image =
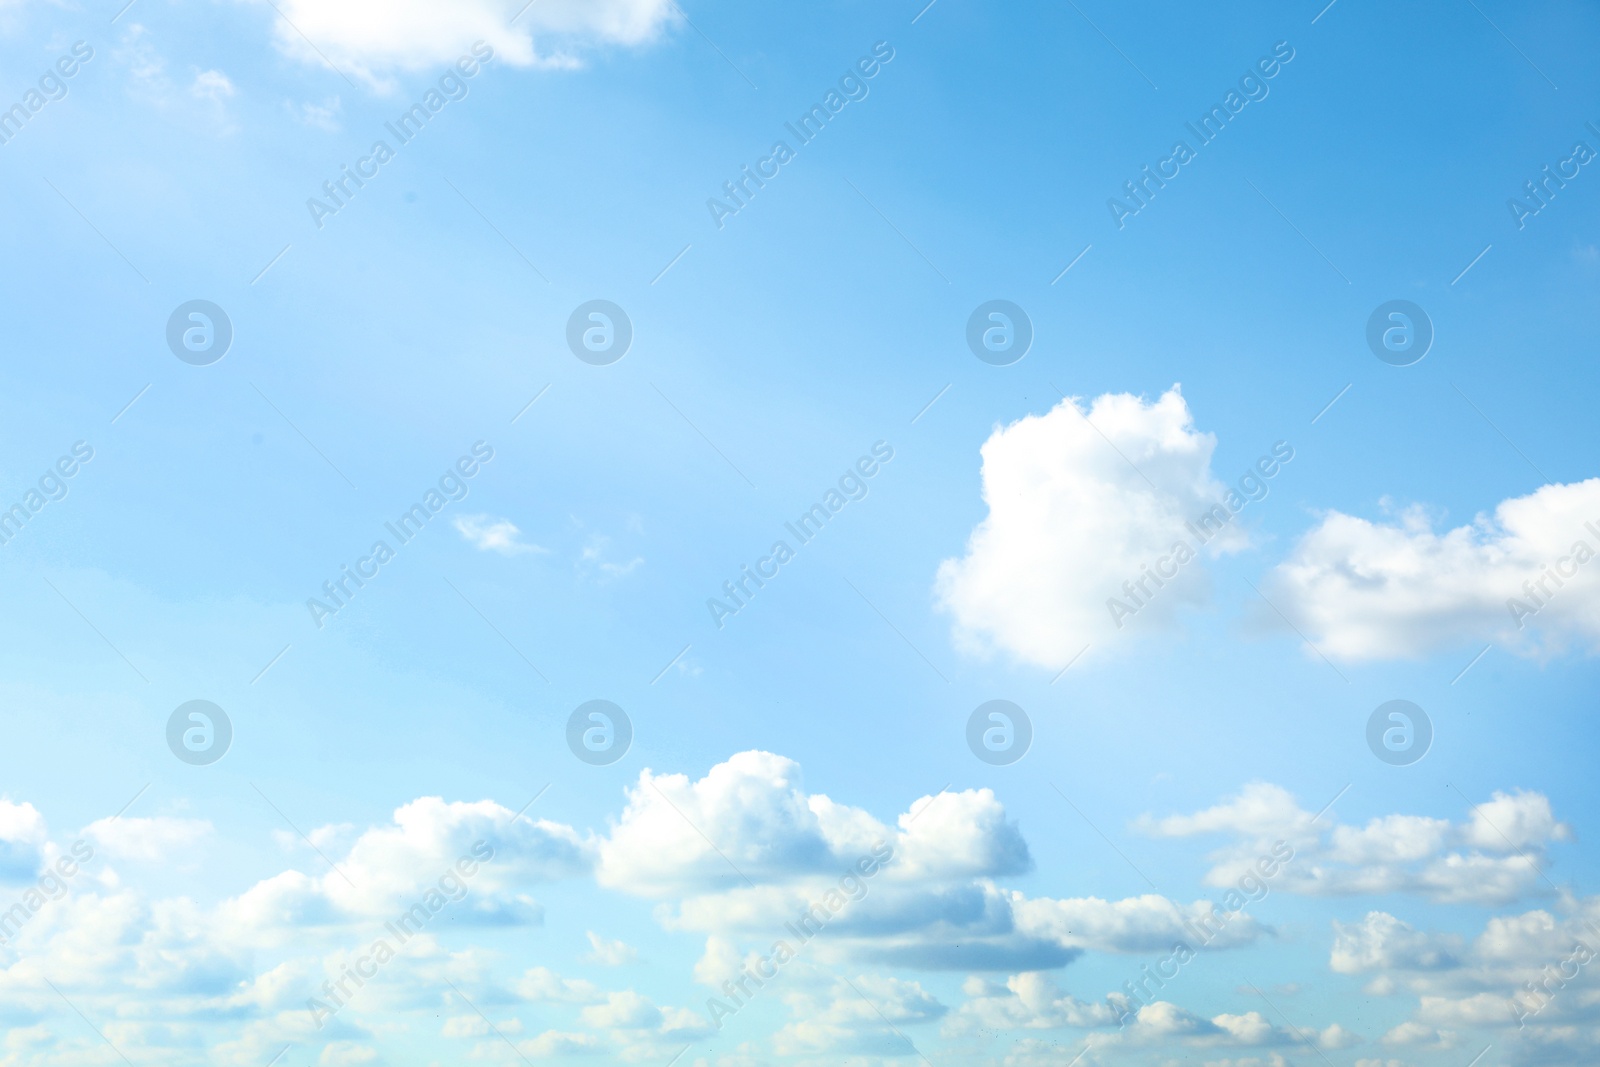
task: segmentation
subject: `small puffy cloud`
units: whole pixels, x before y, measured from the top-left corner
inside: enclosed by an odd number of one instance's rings
[[[1211,474],[1215,436],[1197,431],[1178,385],[1152,403],[1128,394],[1102,394],[1085,411],[1076,399],[1066,399],[1049,412],[996,429],[982,447],[982,494],[989,513],[969,537],[964,556],[941,563],[935,586],[940,607],[954,617],[956,644],[973,653],[1001,650],[1021,661],[1056,671],[1088,646],[1117,634],[1119,627],[1107,599],[1148,603],[1138,611],[1138,625],[1169,621],[1178,607],[1203,601],[1208,594],[1204,570],[1186,565],[1162,587],[1146,585],[1150,598],[1123,589],[1182,541],[1195,549],[1185,525],[1217,507],[1232,519],[1223,502],[1232,492]],[[1209,554],[1242,548],[1247,538],[1231,520],[1202,547]]]
[[[1459,966],[1462,943],[1459,937],[1429,935],[1415,929],[1398,918],[1383,912],[1370,912],[1358,923],[1345,924],[1334,921],[1335,938],[1329,964],[1336,973],[1355,974],[1376,970],[1441,970]]]
[[[1363,1041],[1360,1037],[1336,1023],[1332,1023],[1316,1035],[1316,1046],[1326,1050],[1340,1050],[1353,1047]]]
[[[1490,642],[1525,654],[1550,655],[1575,647],[1591,654],[1600,651],[1600,564],[1592,560],[1600,549],[1600,477],[1577,483],[1545,485],[1533,493],[1501,502],[1491,515],[1480,515],[1470,524],[1437,533],[1421,508],[1408,509],[1393,523],[1379,523],[1337,512],[1328,512],[1271,574],[1269,598],[1325,655],[1349,661],[1413,658],[1444,648]]]
[[[1496,791],[1490,800],[1473,808],[1470,824],[1462,829],[1462,835],[1468,844],[1485,850],[1500,851],[1539,847],[1548,841],[1572,839],[1571,828],[1554,818],[1548,798],[1541,794],[1519,790],[1512,794]]]
[[[1134,1030],[1134,1039],[1154,1037],[1164,1039],[1215,1035],[1221,1032],[1219,1028],[1207,1020],[1170,1002],[1155,1001],[1138,1009]]]
[[[1085,1002],[1063,992],[1048,975],[1040,972],[1023,972],[1009,977],[1001,984],[974,977],[968,979],[962,989],[968,998],[946,1028],[951,1033],[1023,1029],[1093,1028],[1114,1026],[1127,1010],[1129,1001],[1117,994],[1103,1002]]]
[[[473,1014],[447,1018],[441,1030],[441,1035],[445,1037],[462,1038],[487,1036],[491,1033],[488,1021],[480,1016]]]
[[[339,132],[342,128],[339,118],[342,111],[342,100],[337,94],[327,98],[319,104],[304,100],[297,105],[292,103],[286,104],[291,115],[304,124],[331,133]]]
[[[522,541],[520,529],[507,519],[497,519],[485,514],[457,516],[453,521],[454,528],[470,543],[480,551],[494,551],[507,556],[529,553],[542,553],[548,551],[540,546]]]
[[[944,793],[898,818],[901,831],[893,875],[896,879],[954,878],[1022,874],[1034,865],[1028,847],[1016,825],[1008,820],[992,790],[985,788],[954,793]]]
[[[622,966],[636,961],[638,956],[637,949],[619,940],[606,940],[592,931],[586,931],[587,938],[591,946],[591,951],[585,955],[584,959],[589,962],[597,963],[606,966]]]
[[[598,534],[591,536],[581,550],[577,570],[584,574],[598,572],[599,580],[603,582],[616,580],[626,577],[645,562],[643,557],[636,554],[624,563],[607,558],[611,538]]]
[[[603,45],[637,45],[653,40],[676,14],[671,0],[536,0],[457,0],[445,6],[428,0],[283,0],[275,5],[275,36],[281,50],[311,65],[333,65],[382,89],[391,88],[387,73],[447,66],[478,44],[491,48],[496,61],[518,66],[576,66],[573,50]]]
[[[915,1051],[901,1031],[904,1026],[935,1021],[949,1010],[917,982],[887,977],[859,975],[850,980],[836,979],[823,993],[795,992],[782,998],[795,1018],[773,1036],[774,1049],[781,1055],[840,1054],[895,1056],[912,1055]]]
[[[1241,1014],[1221,1013],[1208,1019],[1170,1002],[1155,1001],[1138,1009],[1134,1022],[1119,1035],[1132,1045],[1162,1047],[1177,1043],[1197,1048],[1266,1048],[1289,1045],[1300,1041],[1299,1035],[1274,1025],[1260,1012],[1252,1010]],[[1275,1060],[1239,1060],[1231,1062],[1241,1065],[1271,1063]],[[1336,1026],[1330,1028],[1336,1038],[1342,1039],[1344,1031]]]
[[[1247,785],[1236,797],[1193,814],[1170,816],[1157,821],[1146,818],[1140,821],[1140,827],[1156,836],[1179,837],[1207,833],[1227,833],[1255,838],[1286,834],[1299,827],[1309,816],[1286,789],[1270,783],[1256,782]]]
[[[479,925],[531,924],[542,921],[542,909],[525,891],[528,884],[584,875],[593,863],[592,843],[566,825],[521,817],[492,801],[447,802],[437,797],[421,797],[395,810],[392,823],[371,828],[357,836],[342,857],[329,853],[337,869],[313,876],[293,869],[263,880],[220,906],[221,915],[237,928],[289,938],[297,927],[342,924],[361,918],[391,918],[421,903],[434,913],[449,907],[451,923]]]
[[[808,797],[801,788],[800,766],[792,760],[768,752],[748,751],[734,755],[694,782],[685,775],[642,772],[619,822],[599,845],[601,884],[643,895],[667,895],[677,891],[726,887],[745,882],[783,881],[804,874],[824,874],[846,870],[861,854],[854,848],[864,827],[881,841],[894,835],[864,813],[840,809],[825,797]]]
[[[1457,1036],[1453,1031],[1441,1030],[1413,1021],[1408,1021],[1393,1028],[1384,1035],[1381,1040],[1383,1044],[1390,1045],[1431,1047],[1437,1049],[1447,1049],[1455,1047],[1458,1043]]]
[[[197,72],[189,87],[189,94],[199,100],[204,100],[219,104],[232,97],[237,93],[232,81],[222,72],[214,69]]]
[[[529,969],[513,987],[517,995],[532,1002],[552,1002],[578,1004],[595,1004],[604,1000],[604,995],[594,984],[582,979],[565,979],[543,966]]]
[[[1046,898],[1028,899],[1013,891],[1013,911],[1019,928],[1070,946],[1111,953],[1165,953],[1178,941],[1219,949],[1248,944],[1260,937],[1260,927],[1249,914],[1228,914],[1210,901],[1198,901],[1186,906],[1154,894],[1114,901],[1091,898],[1054,899]]]
[[[649,999],[633,991],[607,992],[605,1002],[584,1007],[579,1014],[584,1025],[597,1029],[653,1029],[662,1023],[661,1013]]]
[[[1542,884],[1540,862],[1548,845],[1571,838],[1571,829],[1555,819],[1543,794],[1521,791],[1495,794],[1462,822],[1404,814],[1381,815],[1361,827],[1339,824],[1331,813],[1314,818],[1281,786],[1254,782],[1234,798],[1194,814],[1139,819],[1134,826],[1156,836],[1226,835],[1233,839],[1209,855],[1213,865],[1203,878],[1211,886],[1235,886],[1249,895],[1253,884],[1308,895],[1416,894],[1442,903],[1506,904]]]
[[[142,24],[126,23],[113,49],[113,57],[128,76],[127,88],[143,105],[157,109],[189,126],[223,134],[233,134],[238,128],[229,113],[229,103],[238,91],[225,73],[215,69],[195,70],[187,82],[169,73],[166,59],[157,48],[156,39]]]

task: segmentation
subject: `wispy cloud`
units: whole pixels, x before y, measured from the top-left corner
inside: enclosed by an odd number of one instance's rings
[[[527,553],[543,553],[549,551],[538,545],[521,540],[521,530],[507,519],[498,519],[485,514],[458,516],[454,521],[454,526],[463,537],[481,551],[493,551],[509,556]]]

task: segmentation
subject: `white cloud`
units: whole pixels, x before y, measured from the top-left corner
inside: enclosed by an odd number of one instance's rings
[[[537,545],[522,541],[520,529],[507,519],[496,519],[487,514],[457,516],[453,521],[454,527],[465,539],[480,551],[494,551],[507,556],[529,553],[543,553],[549,551]]]
[[[346,73],[387,88],[387,73],[448,65],[481,40],[493,48],[497,60],[519,66],[575,66],[574,50],[603,45],[638,45],[654,39],[675,13],[670,0],[503,0],[455,0],[447,5],[426,0],[281,0],[276,4],[275,35],[280,49],[308,64],[321,65],[329,61]]]
[[[328,132],[338,132],[342,127],[339,121],[339,117],[342,111],[342,100],[337,94],[325,99],[322,104],[315,104],[306,100],[296,105],[291,103],[287,104],[291,114],[306,125]]]
[[[472,924],[538,923],[543,909],[525,891],[528,884],[587,874],[593,861],[592,844],[569,827],[544,820],[521,818],[493,801],[447,802],[437,797],[421,797],[397,808],[391,824],[370,828],[355,839],[335,870],[312,876],[293,869],[264,880],[220,906],[224,920],[266,936],[289,937],[300,927],[341,924],[361,917],[390,919],[420,902],[443,908],[448,900],[452,922]]]
[[[1448,1030],[1442,1031],[1411,1020],[1393,1028],[1383,1036],[1382,1042],[1387,1045],[1398,1045],[1425,1046],[1443,1050],[1455,1047],[1459,1043],[1457,1033]]]
[[[374,1063],[378,1060],[378,1051],[373,1047],[350,1041],[335,1041],[325,1045],[317,1062],[324,1067],[354,1067],[358,1065]]]
[[[1025,972],[1008,977],[1002,985],[975,977],[968,978],[962,989],[968,997],[947,1029],[952,1033],[1021,1029],[1092,1028],[1114,1026],[1129,1004],[1127,998],[1119,996],[1097,1003],[1085,1002],[1061,991],[1048,975],[1038,972]]]
[[[504,1058],[509,1049],[448,991],[455,982],[528,1057],[596,1053],[624,1062],[662,1061],[713,1031],[703,1013],[512,960],[497,929],[538,916],[528,891],[551,878],[592,878],[591,889],[647,898],[670,938],[689,931],[705,939],[694,977],[714,993],[773,947],[805,909],[835,892],[824,936],[804,940],[765,1001],[789,1011],[785,1024],[749,1055],[789,1054],[829,1061],[914,1055],[895,1031],[938,1023],[962,1042],[995,1030],[1089,1029],[1097,1056],[1117,1045],[1139,1057],[1170,1048],[1252,1050],[1259,1066],[1296,1040],[1254,1001],[1217,1004],[1203,1015],[1164,1001],[1145,1005],[1125,1030],[1116,1021],[1132,1002],[1118,991],[1096,1000],[1051,971],[1089,953],[1123,956],[1117,977],[1138,978],[1140,964],[1179,940],[1211,950],[1259,943],[1272,933],[1247,914],[1231,915],[1214,939],[1218,907],[1151,894],[1125,899],[1029,896],[1004,883],[1033,871],[1027,841],[992,790],[972,789],[920,797],[884,818],[805,789],[799,764],[770,752],[740,752],[697,777],[643,771],[604,834],[518,817],[497,803],[418,798],[360,833],[340,824],[311,831],[355,888],[306,850],[304,870],[283,870],[214,905],[79,884],[30,918],[0,954],[0,1001],[34,1013],[58,1004],[45,975],[90,1016],[149,1030],[128,1045],[153,1059],[175,1042],[198,1048],[199,1019],[227,1019],[224,1043],[207,1048],[208,1063],[264,1063],[288,1042],[331,1058],[363,1056],[371,1040],[410,1020],[462,1043],[460,1059]],[[1206,875],[1213,883],[1266,840],[1293,839],[1298,854],[1268,884],[1304,893],[1408,892],[1461,903],[1489,900],[1504,890],[1505,862],[1571,835],[1539,793],[1499,793],[1461,819],[1391,813],[1348,827],[1327,813],[1317,824],[1283,788],[1258,782],[1215,806],[1138,824],[1159,837],[1223,834],[1231,839]],[[1600,901],[1560,897],[1559,907],[1491,918],[1476,938],[1428,932],[1388,913],[1363,909],[1333,929],[1330,969],[1360,981],[1381,973],[1418,1000],[1410,1026],[1392,1037],[1429,1051],[1481,1026],[1514,1031],[1507,995],[1564,960],[1600,912]],[[316,1033],[304,1005],[325,979],[337,979],[392,919],[481,841],[494,855],[465,880],[467,892],[403,947],[404,959],[361,988],[332,1032]],[[1541,1011],[1519,1039],[1527,1044],[1600,1022],[1600,996],[1575,983]],[[156,856],[183,844],[186,820],[126,820],[129,828],[107,851]],[[1003,983],[970,976],[955,1012],[900,969],[1011,974]],[[43,817],[27,804],[0,804],[0,833],[48,849]],[[1345,1049],[1358,1040],[1350,1030],[1308,1011],[1294,1018],[1320,1050]],[[630,962],[632,947],[589,932],[590,962]],[[1015,1064],[1062,1062],[1078,1051],[1045,1044],[1016,1046]],[[872,874],[841,878],[877,849],[888,857]],[[1538,876],[1519,868],[1510,895],[1526,891]],[[1567,1060],[1583,1063],[1587,1045],[1569,1035]],[[1429,873],[1454,863],[1462,869],[1449,884]],[[119,1017],[117,1006],[132,996],[140,1014]],[[766,1009],[740,1018],[741,1028],[771,1017]],[[838,974],[849,972],[861,993],[839,984]]]
[[[1111,902],[1097,898],[1052,899],[1048,898],[1027,899],[1013,891],[1013,912],[1020,929],[1065,945],[1102,952],[1129,953],[1168,952],[1175,942],[1204,942],[1205,946],[1218,949],[1251,943],[1259,937],[1262,929],[1248,913],[1224,918],[1223,910],[1207,900],[1184,906],[1155,893]],[[1208,940],[1200,937],[1203,930],[1215,931]]]
[[[1137,829],[1160,837],[1227,834],[1233,839],[1209,855],[1213,865],[1203,880],[1213,886],[1237,886],[1282,843],[1295,855],[1262,881],[1268,889],[1312,895],[1414,894],[1443,903],[1504,904],[1543,886],[1540,863],[1549,844],[1570,839],[1571,829],[1554,818],[1547,798],[1535,792],[1494,793],[1489,801],[1476,807],[1464,822],[1402,814],[1380,816],[1359,827],[1339,824],[1331,813],[1315,821],[1282,786],[1251,782],[1237,797],[1194,814],[1136,820]]]
[[[662,1021],[661,1013],[647,998],[631,990],[607,993],[604,1002],[582,1008],[579,1019],[587,1026],[594,1028],[649,1029],[659,1026]]]
[[[637,949],[620,940],[606,940],[592,931],[587,931],[587,938],[591,946],[591,951],[584,958],[588,961],[607,966],[622,966],[636,961],[638,956]]]
[[[197,72],[189,88],[189,94],[197,99],[219,104],[235,95],[237,90],[231,81],[223,72],[213,69]]]
[[[1421,508],[1408,509],[1393,523],[1377,523],[1334,511],[1326,515],[1272,573],[1270,599],[1328,656],[1351,661],[1419,657],[1436,649],[1489,642],[1526,654],[1551,655],[1575,647],[1592,654],[1600,649],[1600,564],[1590,558],[1600,551],[1600,477],[1579,483],[1546,485],[1531,494],[1500,502],[1492,515],[1479,515],[1472,523],[1437,534]]]
[[[823,993],[794,992],[782,999],[796,1018],[773,1035],[773,1047],[781,1055],[803,1055],[823,1053],[893,1056],[911,1055],[915,1051],[901,1031],[905,1026],[938,1020],[948,1009],[917,982],[859,974],[850,981],[836,980]]]
[[[115,61],[128,75],[128,89],[143,105],[161,110],[194,128],[217,134],[233,134],[238,128],[229,111],[229,102],[237,93],[236,87],[224,72],[214,69],[201,70],[194,68],[194,76],[185,84],[168,74],[167,61],[157,48],[154,36],[142,25],[136,22],[126,24],[112,52]]]
[[[31,803],[16,803],[0,797],[0,881],[18,881],[31,879],[37,872],[42,860],[41,849],[47,837],[46,823],[42,815]]]
[[[1419,931],[1388,913],[1374,911],[1368,913],[1360,923],[1350,924],[1334,923],[1335,937],[1330,958],[1330,967],[1337,973],[1358,974],[1375,970],[1429,970],[1446,969],[1458,966],[1462,947],[1461,938],[1453,936],[1432,936]]]
[[[1318,1033],[1316,1043],[1318,1047],[1328,1050],[1340,1050],[1352,1047],[1360,1043],[1362,1038],[1334,1022]]]
[[[1185,525],[1221,502],[1229,492],[1210,472],[1215,436],[1199,432],[1177,385],[1152,403],[1128,394],[1102,394],[1085,412],[1075,399],[1064,400],[1044,416],[1029,416],[995,431],[981,448],[983,496],[989,514],[972,532],[963,557],[942,562],[936,579],[939,605],[954,617],[957,645],[980,654],[999,649],[1022,661],[1049,669],[1061,669],[1087,646],[1118,634],[1107,598],[1147,604],[1124,626],[1162,624],[1182,605],[1202,602],[1208,594],[1204,569],[1191,563],[1160,588],[1147,578],[1146,596],[1124,590],[1124,582],[1136,582],[1181,540],[1194,549]],[[1243,548],[1247,538],[1231,521],[1201,549],[1210,554]]]
[[[868,813],[804,791],[798,764],[770,753],[746,751],[711,769],[702,780],[643,771],[620,821],[599,845],[601,884],[670,902],[657,912],[667,929],[707,934],[706,953],[695,969],[696,979],[715,988],[772,949],[772,939],[807,916],[828,930],[804,949],[821,962],[862,962],[937,969],[966,968],[1032,970],[1061,966],[1086,951],[1139,952],[1169,948],[1175,938],[1196,936],[1187,925],[1213,916],[1211,903],[1178,904],[1153,895],[1127,900],[1033,897],[997,886],[995,879],[1031,872],[1033,859],[1019,830],[990,789],[947,792],[913,801],[892,830]],[[1263,933],[1252,918],[1234,916],[1210,944],[1217,949],[1253,942]]]
[[[864,813],[840,808],[825,796],[809,797],[800,789],[800,767],[794,761],[768,752],[749,751],[736,754],[695,782],[681,774],[655,774],[646,768],[628,794],[628,804],[617,825],[599,845],[601,884],[643,895],[667,895],[677,891],[733,886],[748,878],[759,883],[844,870],[871,847],[863,830],[883,841],[894,835]]]
[[[582,979],[565,979],[543,966],[529,969],[515,985],[515,992],[525,999],[535,1002],[554,1002],[580,1004],[600,1003],[604,995],[594,984]]]
[[[516,1050],[524,1056],[536,1059],[600,1051],[603,1043],[593,1035],[579,1032],[567,1032],[550,1030],[533,1037],[516,1043]],[[497,1048],[493,1054],[499,1054]]]
[[[608,536],[594,533],[580,552],[578,567],[579,573],[586,573],[592,569],[598,570],[602,581],[616,580],[625,577],[644,563],[644,558],[636,554],[624,564],[607,559],[607,552],[612,540]]]
[[[204,820],[161,817],[121,817],[97,820],[84,830],[84,834],[107,858],[148,862],[156,862],[191,852],[214,831],[212,824]]]

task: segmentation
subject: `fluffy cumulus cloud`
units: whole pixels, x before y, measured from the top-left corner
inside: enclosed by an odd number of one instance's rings
[[[1411,508],[1385,523],[1331,511],[1310,531],[1271,575],[1271,599],[1326,655],[1350,661],[1417,657],[1444,647],[1489,643],[1527,654],[1548,655],[1574,649],[1592,654],[1600,650],[1600,539],[1600,477],[1578,483],[1546,485],[1531,494],[1506,500],[1469,524],[1438,532],[1423,509]]]
[[[938,1020],[949,1009],[917,982],[858,974],[854,979],[839,979],[822,988],[791,993],[783,998],[794,1020],[774,1034],[773,1045],[779,1055],[846,1054],[889,1056],[915,1055],[914,1047],[902,1030],[906,1026]]]
[[[1414,1050],[1450,1050],[1466,1046],[1467,1032],[1487,1032],[1511,1064],[1574,1064],[1592,1062],[1600,1044],[1600,992],[1592,988],[1592,969],[1600,958],[1600,898],[1564,895],[1556,908],[1493,916],[1471,939],[1455,932],[1429,932],[1387,912],[1373,911],[1354,923],[1335,922],[1330,967],[1338,973],[1369,978],[1365,992],[1372,997],[1413,997],[1412,1015],[1383,1033],[1382,1044]]]
[[[391,918],[403,913],[429,894],[460,904],[451,911],[452,922],[486,925],[528,924],[542,921],[542,909],[526,890],[526,885],[585,874],[593,863],[593,842],[564,825],[521,817],[492,801],[466,803],[425,796],[396,809],[391,825],[376,827],[359,836],[332,869],[316,875],[290,870],[266,879],[221,905],[222,917],[239,928],[260,930],[263,937],[285,935],[297,927],[341,925],[355,919]],[[473,873],[464,873],[463,860]]]
[[[1271,783],[1252,783],[1236,796],[1194,814],[1140,819],[1137,828],[1156,837],[1223,836],[1228,840],[1210,856],[1212,863],[1204,881],[1255,898],[1277,890],[1309,895],[1344,896],[1407,893],[1443,903],[1503,904],[1545,889],[1542,873],[1549,845],[1572,839],[1572,829],[1555,818],[1547,797],[1533,791],[1497,792],[1458,822],[1431,816],[1392,814],[1372,818],[1364,825],[1341,824],[1331,812],[1317,816],[1302,808],[1290,792]],[[1285,850],[1293,854],[1287,862],[1275,862]]]
[[[1390,813],[1353,826],[1309,815],[1285,789],[1260,783],[1203,811],[1142,820],[1137,828],[1156,837],[1225,836],[1203,879],[1222,891],[1189,904],[1153,894],[1122,899],[1025,893],[1014,881],[1036,876],[1023,831],[991,789],[943,790],[884,817],[807,789],[799,764],[776,753],[748,750],[693,775],[642,770],[603,829],[585,830],[516,813],[497,802],[418,797],[373,827],[318,827],[290,853],[298,862],[211,902],[141,894],[132,883],[215,835],[207,823],[127,815],[83,830],[77,876],[14,885],[0,957],[6,1064],[90,1061],[95,1037],[57,1037],[58,988],[136,1062],[266,1063],[288,1043],[307,1062],[367,1062],[399,1034],[424,1032],[448,1058],[505,1062],[510,1048],[530,1059],[586,1055],[618,1062],[667,1062],[693,1042],[722,1041],[732,1064],[784,1056],[824,1063],[906,1059],[935,1033],[959,1047],[1007,1030],[1023,1037],[1007,1060],[1019,1066],[1068,1060],[1088,1041],[1095,1062],[1143,1062],[1181,1050],[1265,1065],[1300,1041],[1331,1052],[1367,1039],[1401,1054],[1452,1048],[1475,1027],[1508,1025],[1507,993],[1529,982],[1551,982],[1518,1046],[1578,1062],[1600,1013],[1600,997],[1584,992],[1574,943],[1598,943],[1600,904],[1564,896],[1554,908],[1493,917],[1476,937],[1427,931],[1404,917],[1368,907],[1334,927],[1328,967],[1376,996],[1414,996],[1412,1016],[1359,1036],[1332,1019],[1300,1018],[1296,1032],[1251,998],[1198,1013],[1179,1002],[1189,986],[1176,975],[1211,953],[1259,944],[1274,933],[1249,910],[1271,890],[1340,896],[1407,893],[1437,901],[1492,903],[1527,893],[1550,844],[1571,835],[1539,793],[1498,793],[1460,819]],[[565,965],[531,962],[506,937],[509,926],[538,924],[559,880],[646,909],[681,961],[681,983],[637,990],[614,978],[639,957],[634,947],[591,930]],[[26,850],[28,873],[68,854],[28,804],[0,805],[0,840]],[[1086,956],[1129,979],[1103,996],[1083,988]],[[401,963],[370,968],[380,939],[393,939]],[[328,1019],[307,1010],[310,997],[341,1008]]]
[[[429,0],[282,0],[274,5],[276,42],[290,55],[310,64],[332,63],[343,72],[386,87],[388,72],[416,70],[451,64],[480,40],[492,48],[498,60],[517,66],[574,66],[582,49],[606,45],[638,45],[654,39],[677,12],[669,0],[467,0],[443,4]]]
[[[83,834],[96,848],[112,859],[154,862],[166,860],[193,861],[195,849],[211,836],[214,827],[205,820],[164,817],[124,817],[99,820],[87,827]]]
[[[954,618],[957,644],[972,652],[1002,651],[1022,661],[1057,671],[1094,643],[1105,641],[1123,628],[1162,624],[1181,606],[1206,599],[1206,572],[1191,560],[1244,547],[1247,540],[1232,513],[1243,508],[1244,498],[1212,476],[1213,435],[1198,431],[1180,389],[1176,386],[1153,402],[1127,394],[1103,394],[1085,409],[1076,399],[1065,399],[1049,412],[996,429],[982,447],[982,494],[989,513],[971,534],[963,556],[940,564],[936,589],[939,605]],[[1219,527],[1201,543],[1185,526],[1210,513]],[[1136,610],[1132,618],[1107,605],[1113,598]],[[1168,577],[1146,578],[1146,567],[1165,570]]]
[[[775,939],[810,942],[807,953],[823,963],[870,963],[931,969],[1038,969],[1061,966],[1087,951],[1133,953],[1168,944],[1193,921],[1212,912],[1208,903],[1179,904],[1155,895],[1129,900],[1031,897],[997,883],[1032,870],[1032,857],[1019,829],[989,789],[948,792],[916,800],[890,825],[864,811],[804,790],[799,765],[773,753],[745,751],[714,767],[701,779],[643,772],[618,823],[598,844],[600,884],[664,902],[659,914],[669,929],[707,935],[707,949],[696,974],[714,988],[773,950]],[[1245,918],[1212,947],[1249,943],[1260,930]]]

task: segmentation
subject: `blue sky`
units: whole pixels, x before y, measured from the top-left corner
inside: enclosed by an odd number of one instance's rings
[[[23,508],[0,554],[0,685],[10,737],[0,749],[0,1064],[390,1064],[501,1063],[1139,1065],[1430,1067],[1593,1063],[1600,1046],[1600,997],[1584,955],[1600,940],[1590,771],[1600,594],[1600,501],[1592,427],[1599,214],[1587,152],[1600,152],[1595,12],[1575,3],[1382,10],[1352,1],[1198,11],[1101,5],[698,5],[657,0],[183,2],[88,5],[0,2],[0,110],[19,104],[1,151],[8,347],[0,398],[0,508]],[[1435,334],[1424,359],[1393,367],[1367,346],[1368,317],[1395,299],[1420,306]],[[973,309],[998,298],[1022,307],[1034,336],[1023,359],[996,367],[966,345]],[[1033,742],[1014,763],[986,764],[966,744],[968,716],[994,698],[1025,709]],[[1434,732],[1425,756],[1394,766],[1367,747],[1368,717],[1394,698],[1421,706]],[[568,717],[596,698],[620,705],[633,726],[628,751],[598,766],[568,750]],[[568,348],[568,318],[593,299],[623,308],[633,339],[620,360],[596,366]],[[168,318],[196,299],[221,307],[233,331],[226,353],[198,366],[168,347]],[[167,722],[193,699],[223,708],[233,739],[211,764],[176,758]],[[1163,587],[1125,592],[1219,502],[1228,521]],[[321,626],[307,602],[383,540],[394,554]],[[780,140],[794,153],[731,217],[707,206]],[[1195,152],[1132,216],[1107,204],[1183,140]],[[794,553],[732,617],[707,606],[782,541]],[[307,206],[381,140],[394,152],[331,216]],[[414,539],[386,530],[474,451]],[[817,901],[827,928],[777,965],[774,944]],[[786,129],[834,90],[852,96],[807,144]],[[385,126],[466,69],[409,142]],[[372,946],[419,902],[425,927],[380,965]],[[806,544],[785,528],[834,489],[842,504]],[[1225,494],[1277,449],[1260,492],[1234,509]],[[1187,128],[1218,105],[1231,117],[1207,145]],[[451,870],[461,899],[427,896]]]

